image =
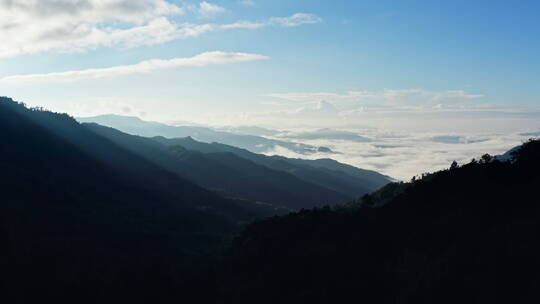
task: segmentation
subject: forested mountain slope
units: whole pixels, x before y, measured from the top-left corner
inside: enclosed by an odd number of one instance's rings
[[[316,209],[260,221],[249,226],[236,241],[232,258],[223,264],[222,273],[217,279],[223,292],[219,297],[235,303],[246,303],[260,294],[259,303],[494,303],[537,303],[540,299],[540,243],[539,239],[540,203],[538,191],[540,184],[540,141],[530,141],[514,153],[512,161],[502,162],[486,155],[481,160],[435,173],[409,183],[390,185],[380,190],[386,194],[367,195],[351,207]],[[384,205],[375,201],[384,198]]]
[[[311,183],[325,187],[344,194],[351,197],[357,197],[376,190],[390,182],[390,178],[374,171],[357,168],[349,165],[343,164],[331,159],[308,160],[287,158],[280,156],[269,156],[253,153],[244,149],[214,142],[210,144],[197,141],[190,137],[169,139],[164,137],[154,137],[154,140],[167,145],[172,146],[178,145],[190,150],[198,151],[206,154],[219,153],[232,153],[240,157],[251,161],[257,164],[265,166],[271,169],[286,172]]]
[[[333,190],[332,187],[319,183],[312,183],[287,172],[272,169],[236,155],[230,152],[202,153],[198,151],[188,150],[178,145],[168,146],[148,138],[130,135],[111,128],[105,127],[95,124],[83,124],[88,129],[110,140],[116,144],[156,164],[204,187],[222,193],[226,196],[238,197],[255,201],[274,206],[277,214],[289,210],[298,210],[302,208],[311,208],[316,206],[331,205],[351,200],[353,196]]]
[[[119,297],[123,300],[155,299],[155,293],[174,293],[177,287],[170,284],[183,281],[177,277],[196,263],[217,252],[224,237],[238,229],[238,223],[264,215],[249,207],[249,202],[229,200],[203,189],[91,132],[68,116],[39,110],[30,110],[8,98],[0,98],[0,183],[2,191],[0,206],[0,265],[2,269],[0,284],[3,299],[10,303],[28,303],[51,300],[95,303],[98,299]]]

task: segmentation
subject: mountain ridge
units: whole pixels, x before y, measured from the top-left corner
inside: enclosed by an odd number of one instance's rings
[[[167,140],[163,138],[147,138],[130,135],[114,129],[93,124],[83,124],[87,128],[140,155],[193,181],[204,187],[232,195],[237,194],[247,199],[265,202],[280,207],[291,209],[310,208],[316,206],[331,205],[349,200],[369,190],[361,190],[362,184],[358,183],[359,189],[354,189],[343,192],[343,187],[331,186],[349,177],[343,173],[339,172],[334,176],[321,170],[313,169],[305,174],[312,176],[324,174],[324,180],[318,181],[261,163],[238,153],[239,149],[230,146],[226,149],[219,148],[216,144],[209,144],[198,142],[189,137],[184,139],[174,140]],[[254,154],[245,150],[241,150],[257,158],[266,156]],[[175,152],[175,156],[171,155],[171,151]]]
[[[194,126],[175,126],[154,122],[145,121],[137,117],[107,114],[93,117],[81,117],[76,119],[80,122],[87,123],[95,123],[114,128],[129,134],[148,137],[163,136],[170,138],[174,138],[191,136],[203,142],[220,142],[234,146],[244,148],[256,153],[261,153],[271,151],[278,146],[285,148],[300,154],[312,154],[318,152],[318,147],[305,144],[284,141],[253,135],[237,134],[214,130],[208,127]]]
[[[154,137],[154,140],[170,146],[175,145],[179,145],[192,150],[208,153],[231,152],[241,157],[276,170],[288,172],[298,177],[314,183],[328,187],[333,183],[335,188],[334,189],[347,194],[351,196],[356,197],[375,190],[390,182],[390,178],[374,171],[357,168],[349,165],[343,164],[331,159],[308,160],[287,158],[282,156],[269,156],[253,153],[244,149],[218,143],[213,143],[209,144],[196,141],[189,137],[183,138],[174,138],[170,139],[163,137]],[[341,185],[335,185],[338,180]]]

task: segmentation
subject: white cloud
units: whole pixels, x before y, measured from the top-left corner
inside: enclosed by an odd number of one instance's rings
[[[270,23],[278,25],[285,27],[294,27],[306,24],[312,24],[321,23],[323,19],[318,16],[313,14],[301,13],[297,13],[289,17],[274,17],[270,19]]]
[[[4,43],[0,44],[0,57],[8,57],[23,54],[32,54],[52,50],[64,52],[69,51],[80,51],[95,48],[101,46],[124,46],[129,47],[140,44],[154,44],[169,40],[176,30],[174,26],[167,18],[169,16],[183,14],[183,9],[164,0],[15,0],[0,0],[0,37]]]
[[[293,117],[301,117],[304,119],[333,119],[339,116],[339,110],[332,104],[326,101],[320,101],[315,104],[303,107],[290,112],[288,114]]]
[[[224,12],[225,12],[225,8],[219,6],[205,1],[204,1],[199,4],[199,6],[197,10],[198,13],[201,18],[211,18],[215,16]]]
[[[228,24],[201,23],[203,24],[183,23],[173,20],[173,17],[184,14],[186,9],[164,0],[0,0],[0,57],[4,58],[27,54],[33,54],[45,52],[57,52],[64,53],[89,51],[102,47],[131,48],[140,46],[161,44],[175,40],[191,38],[212,32],[237,29],[245,29],[252,30],[268,26],[289,26],[313,23],[311,20],[319,17],[302,17],[310,14],[297,14],[283,18],[272,18],[260,22],[240,21]],[[197,8],[200,15],[209,17],[222,12],[223,8],[207,2],[201,2]]]
[[[481,99],[485,95],[468,93],[462,90],[434,91],[419,89],[388,90],[380,91],[350,91],[343,94],[326,92],[304,93],[300,92],[292,93],[275,93],[264,95],[266,96],[294,102],[311,103],[323,100],[349,106],[366,106],[374,108],[385,108],[389,109],[406,108],[442,108],[450,106],[454,107],[466,105],[470,105],[471,101]]]
[[[275,93],[264,95],[266,96],[273,97],[285,100],[299,102],[308,102],[308,103],[321,100],[338,101],[347,101],[351,100],[354,101],[358,101],[365,97],[369,97],[372,96],[372,93],[360,91],[349,91],[344,94],[332,93],[325,92],[305,93],[300,92],[294,93]]]
[[[79,23],[83,22],[90,23],[96,23],[108,20],[116,20],[130,22],[140,23],[158,16],[178,14],[183,13],[183,9],[164,0],[0,0],[0,13],[4,16],[10,17],[1,21],[5,24],[16,24],[24,21],[27,22],[38,21],[33,19],[38,18],[42,20],[53,21],[60,23],[71,22]]]
[[[252,29],[250,30],[256,29],[267,26],[267,23],[260,23],[244,21],[239,21],[239,22],[228,24],[224,24],[219,26],[219,28],[223,30],[234,29]]]
[[[439,106],[450,103],[457,103],[481,98],[485,96],[481,94],[471,94],[462,90],[436,91],[431,91],[419,89],[408,89],[404,90],[387,90],[382,93],[382,96],[386,101],[397,104],[431,105]]]
[[[179,67],[199,67],[211,65],[216,65],[261,60],[268,59],[264,55],[241,53],[228,53],[216,51],[203,53],[190,58],[177,58],[165,60],[161,59],[155,59],[144,61],[131,65],[117,66],[106,68],[101,68],[39,74],[14,75],[0,78],[0,83],[22,83],[40,81],[72,81],[84,79],[94,79],[119,76],[138,73],[147,73],[157,70],[174,68]]]

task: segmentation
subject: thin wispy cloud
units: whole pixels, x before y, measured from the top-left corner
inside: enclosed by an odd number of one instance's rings
[[[215,27],[220,30],[235,29],[256,29],[264,27],[272,26],[281,27],[295,27],[303,25],[314,24],[322,22],[322,18],[312,14],[299,13],[286,17],[273,17],[265,21],[261,22],[240,21],[235,23],[219,25]]]
[[[225,12],[225,8],[221,7],[221,6],[204,1],[199,4],[199,6],[197,10],[198,13],[201,18],[211,18],[215,16]]]
[[[270,18],[269,23],[274,24],[280,25],[284,27],[294,27],[306,24],[316,24],[322,22],[322,18],[313,14],[297,13],[289,17],[276,17]]]
[[[276,93],[266,94],[265,96],[279,99],[283,101],[306,103],[313,103],[323,100],[338,103],[342,103],[350,105],[376,106],[380,107],[382,106],[394,108],[399,107],[420,107],[443,108],[447,106],[459,106],[468,104],[472,101],[479,100],[486,96],[482,94],[475,94],[460,90],[434,91],[419,89],[389,89],[381,91],[349,91],[345,93],[321,92],[306,92]]]
[[[202,67],[212,65],[218,65],[254,61],[267,59],[267,57],[259,54],[237,53],[229,53],[217,51],[203,53],[195,56],[186,58],[158,59],[147,60],[133,65],[126,65],[103,68],[89,69],[50,73],[36,74],[16,75],[0,78],[0,83],[12,84],[21,83],[51,81],[73,81],[85,79],[96,79],[110,77],[115,77],[132,74],[147,73],[159,70],[176,68],[181,67]]]
[[[350,91],[342,94],[338,93],[322,92],[303,92],[281,93],[273,93],[265,95],[265,96],[277,98],[288,101],[303,102],[311,102],[323,100],[333,101],[354,100],[359,100],[362,98],[372,96],[372,93],[364,91]]]
[[[190,10],[163,0],[83,0],[79,1],[61,0],[0,0],[0,37],[3,42],[0,46],[0,58],[47,52],[71,53],[88,51],[103,47],[132,48],[140,46],[164,44],[171,41],[197,37],[207,33],[238,29],[253,30],[267,26],[288,27],[317,23],[323,20],[319,17],[311,14],[297,13],[287,17],[272,17],[262,21],[248,21],[244,20],[227,24],[182,22],[177,20]],[[195,8],[200,17],[208,18],[224,12],[225,9],[217,5],[204,1]]]

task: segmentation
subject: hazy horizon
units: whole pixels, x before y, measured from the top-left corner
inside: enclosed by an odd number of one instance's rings
[[[279,128],[273,128],[270,124],[263,128],[253,125],[235,125],[211,125],[182,121],[161,123],[174,126],[189,126],[206,127],[216,130],[239,134],[262,136],[267,138],[312,145],[316,147],[322,146],[330,148],[334,153],[319,152],[310,154],[301,154],[279,145],[262,153],[269,155],[279,155],[288,157],[308,159],[331,158],[341,162],[361,168],[374,170],[396,179],[406,181],[422,173],[432,172],[447,168],[454,160],[461,164],[467,163],[473,158],[479,159],[484,153],[499,155],[524,142],[531,138],[540,136],[540,129],[531,129],[529,132],[517,129],[505,132],[499,132],[495,130],[479,132],[471,132],[415,130],[383,129],[367,126],[346,128],[344,124],[340,126],[330,126],[322,127],[317,125],[292,127],[283,125]],[[120,115],[124,117],[136,117],[127,115]],[[146,121],[144,117],[138,118]]]

